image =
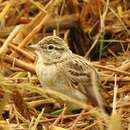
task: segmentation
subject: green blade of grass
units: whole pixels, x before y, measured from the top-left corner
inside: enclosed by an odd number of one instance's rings
[[[104,41],[104,32],[102,32],[99,39],[100,43],[99,52],[99,61],[101,58],[103,53]]]

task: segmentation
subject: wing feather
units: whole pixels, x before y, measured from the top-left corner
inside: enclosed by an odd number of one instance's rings
[[[93,86],[93,82],[95,82],[98,88],[99,83],[99,79],[97,74],[95,70],[92,66],[87,63],[87,60],[82,57],[81,57],[77,55],[73,54],[71,57],[66,60],[64,64],[65,64],[64,67],[66,67],[62,70],[65,70],[66,77],[69,82],[70,82],[71,86],[72,87],[79,90],[81,92],[86,96],[88,97],[92,104],[98,105],[98,100],[96,96],[95,95],[95,91]],[[95,76],[95,79],[92,75],[92,72]],[[100,94],[99,92],[96,93]],[[95,90],[98,91],[100,90]]]

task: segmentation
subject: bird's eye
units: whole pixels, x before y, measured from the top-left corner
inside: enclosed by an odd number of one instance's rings
[[[47,49],[50,50],[54,49],[56,47],[52,44],[51,44],[47,46]]]

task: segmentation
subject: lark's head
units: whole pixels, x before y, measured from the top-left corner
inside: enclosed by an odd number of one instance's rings
[[[71,53],[71,52],[67,44],[64,40],[57,36],[48,36],[44,38],[41,41],[34,45],[31,45],[31,46],[35,51],[37,55],[38,59],[38,60],[42,60],[44,63],[48,63],[49,64],[63,60],[66,56],[66,55]]]

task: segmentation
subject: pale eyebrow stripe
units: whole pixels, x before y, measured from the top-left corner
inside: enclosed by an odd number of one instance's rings
[[[46,43],[43,45],[44,44],[40,44],[40,46],[42,49],[46,49],[47,47],[47,45],[50,45]],[[56,50],[64,50],[64,48],[60,47],[55,47]],[[51,44],[53,43],[49,43]],[[59,45],[58,43],[57,45]]]
[[[64,48],[61,48],[55,47],[56,50],[64,50]]]

